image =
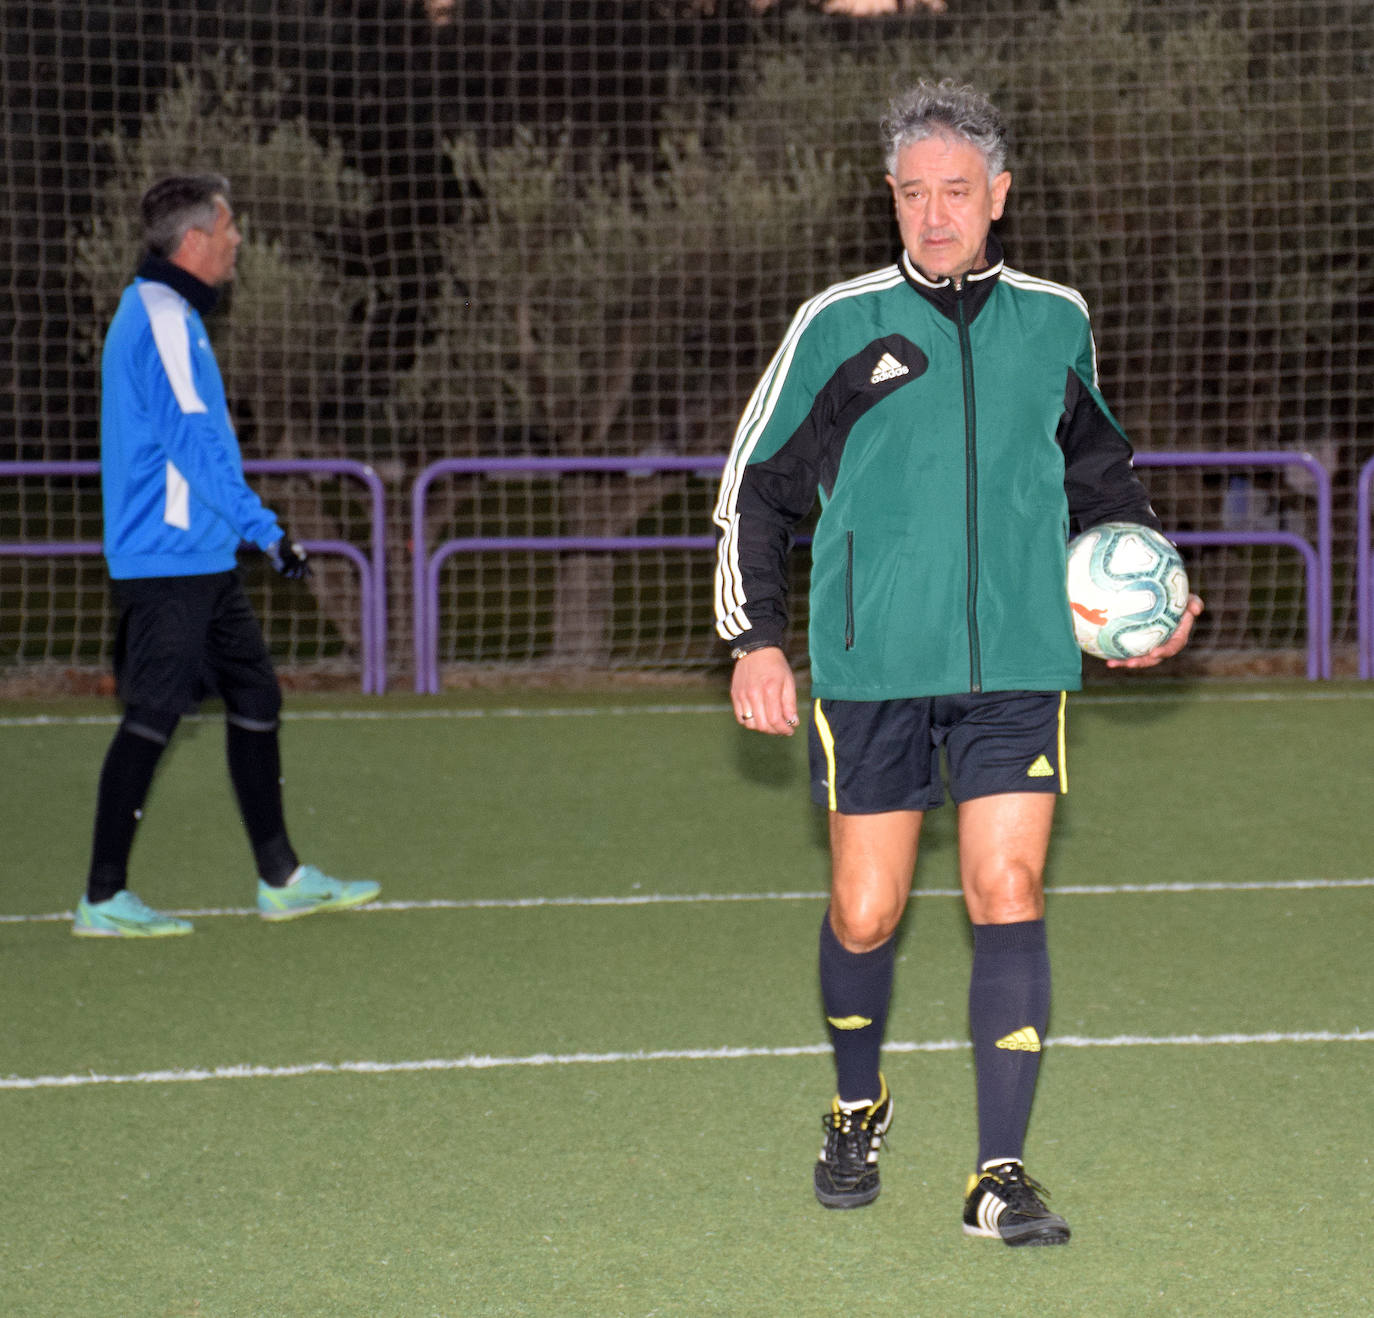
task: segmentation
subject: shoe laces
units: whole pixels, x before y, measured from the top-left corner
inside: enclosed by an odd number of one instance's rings
[[[1049,1198],[1049,1192],[1037,1181],[1028,1175],[1020,1164],[1009,1163],[988,1169],[984,1174],[990,1176],[998,1185],[998,1194],[1014,1212],[1031,1215],[1039,1215],[1047,1212],[1044,1200]]]
[[[826,1134],[825,1160],[839,1171],[853,1173],[861,1172],[867,1165],[871,1151],[885,1140],[885,1133],[874,1132],[869,1126],[876,1112],[872,1108],[862,1107],[854,1109],[834,1108],[822,1117],[822,1127]]]

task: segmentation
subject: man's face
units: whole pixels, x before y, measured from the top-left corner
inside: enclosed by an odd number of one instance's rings
[[[206,284],[216,286],[230,282],[234,277],[237,252],[242,239],[229,204],[221,197],[216,197],[217,216],[210,231],[195,228],[188,230],[176,255],[173,259]]]
[[[986,264],[986,240],[992,222],[1001,217],[1012,176],[1004,170],[989,182],[985,158],[977,148],[958,136],[933,136],[905,146],[898,152],[896,176],[885,176],[893,194],[896,216],[903,244],[913,263],[929,278],[958,278]]]

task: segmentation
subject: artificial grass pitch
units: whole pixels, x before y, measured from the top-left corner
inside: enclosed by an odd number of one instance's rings
[[[79,894],[95,778],[111,725],[0,719],[7,867],[0,951],[7,1026],[0,1104],[8,1214],[0,1251],[6,1315],[823,1315],[849,1306],[859,1284],[867,1311],[941,1317],[1004,1302],[1033,1315],[1356,1315],[1369,1309],[1370,890],[1367,875],[1370,701],[1363,687],[1233,688],[1204,687],[1070,701],[1070,782],[1052,857],[1048,915],[1057,997],[1027,1159],[1075,1231],[1067,1250],[1016,1251],[961,1235],[959,1201],[974,1152],[971,1057],[962,1045],[969,942],[955,886],[951,811],[929,818],[918,891],[903,929],[889,1038],[886,1070],[897,1104],[878,1202],[856,1213],[827,1213],[813,1202],[809,1178],[832,1081],[813,977],[826,868],[821,821],[806,803],[804,747],[740,734],[721,709],[620,695],[491,701],[292,700],[284,738],[289,818],[302,855],[338,873],[382,881],[381,907],[271,927],[252,916],[251,866],[234,817],[214,720],[191,725],[157,784],[135,857],[135,889],[155,904],[201,912],[192,938],[144,944],[72,939],[62,918]],[[1123,887],[1212,884],[1213,890],[1122,891]]]

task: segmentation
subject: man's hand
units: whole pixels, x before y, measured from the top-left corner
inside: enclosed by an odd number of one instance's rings
[[[1195,620],[1204,610],[1203,601],[1196,595],[1190,593],[1181,622],[1168,639],[1143,655],[1124,660],[1107,660],[1107,667],[1140,669],[1154,666],[1182,650],[1187,643]]]
[[[305,580],[311,576],[311,569],[308,562],[308,555],[304,547],[298,542],[293,541],[284,528],[282,537],[265,550],[275,570],[286,579],[294,581]]]
[[[750,652],[735,661],[731,686],[731,699],[737,721],[745,728],[772,735],[792,736],[798,725],[795,678],[784,653],[780,647],[768,646]]]

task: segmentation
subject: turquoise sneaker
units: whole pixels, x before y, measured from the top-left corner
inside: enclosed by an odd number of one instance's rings
[[[189,921],[155,911],[129,890],[123,889],[103,902],[91,903],[83,896],[78,903],[71,932],[78,937],[129,937],[152,938],[190,934],[194,927]]]
[[[318,911],[337,910],[358,906],[372,900],[380,892],[380,885],[373,881],[343,880],[327,876],[314,866],[301,865],[286,887],[273,887],[259,879],[257,903],[260,917],[269,921],[282,921],[301,917]]]

